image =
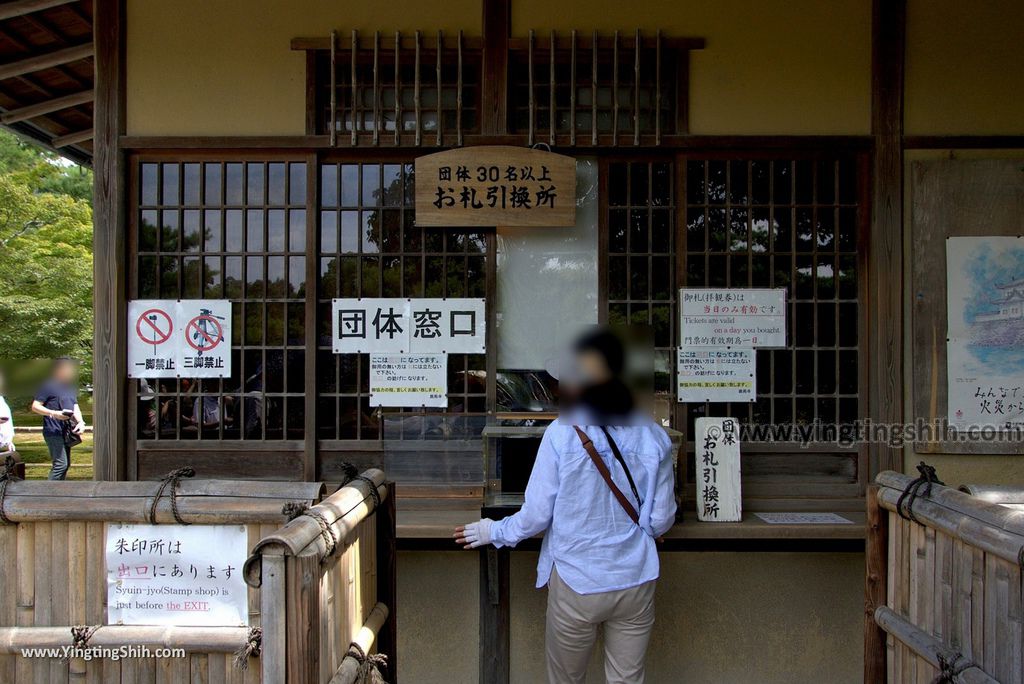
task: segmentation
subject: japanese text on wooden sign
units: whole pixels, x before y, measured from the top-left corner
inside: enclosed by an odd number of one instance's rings
[[[506,226],[575,226],[576,190],[574,158],[535,149],[507,146],[480,146],[454,149],[420,157],[415,160],[415,192],[416,224],[422,226],[475,227]]]
[[[231,377],[232,308],[229,300],[133,300],[128,303],[128,376],[134,378],[191,377]]]
[[[108,624],[202,626],[239,626],[248,624],[247,591],[241,570],[247,556],[247,529],[238,525],[155,525],[107,523],[105,531],[105,553],[108,594]]]
[[[332,305],[332,324],[333,352],[338,353],[485,353],[486,331],[485,300],[473,298],[369,298],[365,299],[334,299]]]
[[[700,521],[736,522],[741,520],[741,504],[739,426],[735,418],[723,418],[706,417],[695,419],[696,466],[699,476],[697,484],[697,513]]]
[[[447,408],[447,354],[379,354],[370,354],[370,407],[424,407]]]
[[[754,401],[756,397],[756,351],[749,348],[681,347],[677,351],[677,397],[679,402],[723,402]]]
[[[679,294],[681,326],[680,345],[685,346],[724,346],[762,348],[786,347],[786,314],[785,289],[695,289],[683,288]]]

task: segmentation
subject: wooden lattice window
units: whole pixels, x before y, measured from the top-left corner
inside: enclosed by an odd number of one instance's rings
[[[660,142],[661,134],[687,133],[686,99],[688,67],[688,44],[673,42],[669,45],[659,37],[644,40],[638,34],[626,37],[612,36],[534,36],[532,32],[527,39],[511,39],[508,66],[509,131],[552,143],[559,142],[556,136],[565,135],[571,145],[579,141],[597,145],[599,135],[630,136],[638,143],[642,134]]]
[[[479,435],[486,413],[486,354],[448,354],[448,409],[377,409],[369,406],[369,354],[333,354],[331,350],[331,299],[341,297],[486,297],[488,253],[492,241],[485,233],[415,225],[412,162],[388,163],[324,163],[320,169],[321,198],[320,207],[318,394],[317,422],[319,439],[447,439]]]
[[[306,176],[306,163],[285,161],[143,161],[135,166],[137,196],[134,200],[130,299],[229,299],[232,303],[232,376],[224,379],[152,379],[140,384],[136,415],[136,437],[140,440],[198,439],[203,440],[302,440],[304,431]]]
[[[358,34],[337,37],[333,57],[330,49],[311,49],[313,127],[316,133],[331,135],[332,121],[335,136],[340,144],[356,143],[361,134],[397,143],[401,134],[415,136],[414,144],[439,142],[442,135],[461,135],[479,131],[481,53],[477,40],[469,41],[460,36],[422,36],[419,32],[410,36],[387,37],[373,36],[360,38]]]
[[[670,401],[673,395],[674,348],[677,336],[675,270],[675,197],[674,164],[672,160],[613,162],[607,163],[607,314],[609,324],[650,326],[655,348],[655,392],[659,400],[658,413],[665,418],[671,413]]]
[[[685,164],[687,201],[684,255],[685,287],[754,287],[787,289],[788,343],[785,349],[757,350],[757,400],[751,404],[710,405],[688,404],[685,410],[685,430],[692,435],[693,419],[702,415],[732,415],[746,425],[819,426],[813,442],[834,442],[840,439],[839,426],[849,426],[863,416],[860,353],[861,289],[860,254],[865,218],[861,205],[861,182],[856,159],[827,157],[814,159],[690,160]]]

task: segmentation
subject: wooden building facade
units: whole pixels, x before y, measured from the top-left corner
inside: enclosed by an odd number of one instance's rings
[[[369,4],[95,0],[95,129],[91,147],[95,178],[96,347],[95,352],[96,473],[103,479],[150,479],[187,463],[208,477],[341,481],[343,463],[382,467],[398,481],[400,648],[405,681],[472,681],[483,663],[444,661],[445,652],[475,652],[486,589],[476,559],[450,552],[448,526],[478,513],[486,495],[504,487],[486,478],[488,427],[518,425],[546,406],[542,365],[522,351],[562,304],[594,322],[647,324],[656,347],[656,414],[683,439],[679,469],[684,521],[669,535],[651,663],[654,682],[673,672],[690,681],[871,681],[877,665],[862,660],[864,491],[875,474],[929,458],[948,482],[1021,481],[1020,443],[958,444],[935,441],[845,443],[843,429],[856,423],[897,424],[944,415],[946,399],[935,354],[942,302],[933,298],[934,237],[993,228],[957,208],[1005,202],[1006,179],[971,186],[988,172],[961,166],[938,179],[927,172],[939,159],[954,164],[1024,158],[1024,59],[1017,48],[1024,10],[1007,1],[897,0],[666,2],[487,0]],[[378,410],[369,405],[367,356],[331,353],[330,300],[336,297],[480,297],[487,300],[487,352],[449,358],[447,410]],[[417,227],[412,195],[416,157],[456,146],[547,146],[578,159],[580,224],[564,232]],[[787,348],[758,351],[757,401],[739,404],[680,404],[673,393],[679,289],[690,287],[785,287],[789,295]],[[203,297],[233,301],[232,377],[188,386],[175,379],[144,389],[126,377],[127,301]],[[754,519],[718,528],[692,522],[693,420],[704,415],[732,415],[751,428],[817,424],[821,429],[801,447],[762,435],[743,444],[744,510],[840,512],[852,526],[771,526]],[[528,548],[510,560],[511,607],[505,615],[512,681],[539,681],[542,601],[530,587],[534,552]],[[215,403],[221,419],[198,428],[181,420],[183,404],[196,400]],[[973,188],[953,208],[955,229],[929,213],[951,187]],[[1021,233],[1020,214],[1003,207],[997,231]],[[174,407],[168,420],[149,420],[153,405]],[[434,596],[451,608],[436,616]]]

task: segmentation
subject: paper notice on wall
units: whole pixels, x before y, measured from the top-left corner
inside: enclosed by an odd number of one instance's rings
[[[198,626],[243,626],[248,624],[247,590],[241,569],[247,557],[248,532],[243,525],[158,525],[107,523],[105,530],[105,553],[108,594],[108,624]]]
[[[369,405],[377,407],[421,407],[444,408],[448,406],[447,391],[447,354],[370,354],[370,390]]]
[[[952,237],[947,240],[947,375],[948,417],[950,425],[962,428],[1006,431],[1024,429],[1024,237]]]
[[[128,344],[127,375],[132,378],[188,377],[192,378],[217,377],[231,377],[232,308],[229,300],[133,300],[128,303]]]
[[[823,512],[818,513],[814,512],[760,512],[753,514],[767,524],[853,524],[852,521],[835,513]]]
[[[739,425],[735,418],[725,418],[703,417],[695,420],[695,436],[697,483],[697,513],[700,521],[719,522],[736,522],[741,520],[741,491],[740,468]]]
[[[720,346],[766,348],[780,348],[786,346],[786,289],[740,289],[682,288],[679,293],[680,311],[680,345],[685,346]]]
[[[476,298],[367,298],[363,299],[334,299],[332,305],[332,324],[333,352],[338,353],[486,353],[486,331],[485,300]]]
[[[750,348],[688,347],[677,349],[677,396],[679,402],[753,402],[756,398],[756,351]]]

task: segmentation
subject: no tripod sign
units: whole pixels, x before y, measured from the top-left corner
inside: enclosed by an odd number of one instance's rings
[[[228,377],[231,373],[231,302],[226,300],[136,300],[128,303],[128,376],[135,378],[195,377]]]

